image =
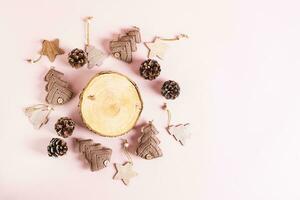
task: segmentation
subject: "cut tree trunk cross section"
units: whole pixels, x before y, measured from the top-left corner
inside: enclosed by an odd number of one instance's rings
[[[135,125],[143,109],[143,102],[136,84],[124,75],[116,72],[107,71],[96,74],[89,82],[81,94],[79,103],[81,116],[84,123],[90,130],[102,136],[113,137],[123,135],[132,129]]]

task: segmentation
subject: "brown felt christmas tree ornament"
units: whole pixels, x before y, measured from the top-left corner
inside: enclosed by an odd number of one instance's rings
[[[54,62],[55,59],[57,55],[61,55],[64,54],[64,50],[59,47],[59,39],[55,39],[51,41],[47,40],[43,40],[42,45],[42,50],[40,52],[40,56],[36,60],[28,59],[27,61],[31,63],[35,63],[39,61],[43,55],[49,57],[47,58],[51,61],[49,62]]]
[[[51,68],[47,73],[45,76],[44,80],[48,83],[47,84],[45,88],[48,93],[47,94],[46,99],[45,99],[47,103],[55,105],[59,105],[67,103],[72,97],[73,95],[73,93],[69,86],[69,84],[65,81],[60,78],[63,76],[63,73],[62,73],[58,71],[53,68]]]
[[[122,135],[126,133],[134,127],[143,109],[143,103],[138,88],[134,82],[124,75],[116,72],[105,71],[95,75],[89,82],[81,94],[79,104],[81,117],[85,125],[92,131],[103,136],[113,137]]]
[[[79,145],[79,152],[83,154],[90,165],[91,171],[97,171],[107,167],[110,162],[112,151],[110,148],[107,148],[98,143],[92,143],[94,142],[90,139],[86,140],[77,140],[77,141]]]
[[[137,51],[137,47],[136,43],[140,43],[141,42],[141,38],[139,28],[135,27],[134,28],[134,29],[127,32],[126,35],[121,36],[116,40],[111,41],[110,44],[110,49],[113,56],[118,59],[124,61],[128,63],[131,63],[132,61],[132,53],[136,51]]]
[[[139,139],[139,143],[138,147],[136,151],[137,155],[143,158],[148,160],[160,157],[162,156],[162,152],[158,145],[159,145],[160,142],[156,135],[158,134],[158,132],[156,128],[154,126],[151,121],[148,124],[143,127],[142,127],[141,131],[142,135]]]

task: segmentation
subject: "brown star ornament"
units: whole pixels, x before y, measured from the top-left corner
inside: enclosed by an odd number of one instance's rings
[[[64,50],[60,48],[59,47],[59,39],[55,39],[51,41],[47,40],[43,40],[42,45],[42,50],[40,52],[41,55],[43,55],[47,56],[50,61],[53,63],[57,55],[61,55],[64,54]]]

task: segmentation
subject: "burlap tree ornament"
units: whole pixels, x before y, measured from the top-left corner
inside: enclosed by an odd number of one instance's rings
[[[162,152],[158,145],[159,145],[160,141],[159,140],[156,136],[157,133],[158,135],[158,131],[157,130],[152,123],[153,122],[150,122],[141,129],[142,135],[139,139],[139,145],[136,151],[137,155],[143,158],[148,160],[160,157],[162,156]]]
[[[117,39],[110,42],[110,48],[112,55],[116,58],[125,62],[130,63],[132,62],[132,54],[137,51],[137,46],[136,44],[141,42],[141,37],[140,33],[139,28],[135,27],[133,29],[128,31],[126,34],[126,35],[121,36]]]
[[[45,87],[47,94],[46,98],[45,99],[48,104],[57,105],[65,104],[66,103],[72,99],[73,93],[67,81],[62,80],[63,73],[62,73],[58,71],[53,68],[51,68],[47,73],[44,78],[44,79],[47,83],[46,87]]]
[[[79,145],[79,152],[83,154],[88,162],[89,162],[91,169],[91,171],[97,171],[107,167],[110,162],[111,154],[112,154],[112,150],[103,146],[99,143],[92,143],[94,142],[90,139],[86,140],[77,140],[77,141]]]

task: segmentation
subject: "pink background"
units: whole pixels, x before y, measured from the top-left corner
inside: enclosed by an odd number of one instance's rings
[[[1,43],[0,49],[2,76],[0,80],[1,91],[0,176],[0,200],[65,199],[100,199],[115,200],[119,199],[142,200],[164,199],[213,200],[228,199],[233,200],[300,199],[300,169],[299,80],[300,65],[299,48],[300,44],[299,1],[259,0],[226,0],[144,1],[138,0],[114,1],[86,0],[58,1],[34,0],[18,1],[14,0],[2,1],[0,9]],[[153,120],[158,129],[164,157],[147,162],[133,155],[135,169],[139,174],[126,188],[121,181],[112,180],[115,170],[112,165],[106,169],[93,173],[78,158],[78,154],[73,147],[72,138],[67,139],[70,149],[67,155],[58,159],[48,158],[46,148],[51,138],[56,136],[53,126],[59,117],[70,116],[80,124],[77,107],[79,93],[91,77],[100,70],[112,70],[124,73],[136,82],[140,88],[144,102],[144,110],[138,124],[138,128],[119,138],[110,139],[101,137],[91,133],[81,126],[77,127],[73,136],[93,139],[113,149],[112,162],[123,163],[125,159],[120,150],[121,138],[127,138],[133,145],[139,135],[139,126],[149,120]],[[89,15],[94,16],[91,32],[91,43],[106,51],[108,42],[125,29],[134,25],[140,27],[143,41],[151,41],[155,36],[172,37],[180,33],[187,33],[191,39],[172,42],[164,60],[160,62],[163,70],[159,79],[151,82],[139,77],[138,69],[141,62],[146,59],[147,49],[140,43],[132,64],[127,64],[110,57],[105,61],[103,66],[89,70],[85,68],[74,70],[67,64],[66,55],[57,57],[55,63],[51,63],[44,57],[39,63],[30,65],[23,59],[35,57],[40,49],[42,39],[60,38],[62,48],[68,52],[75,47],[84,48],[84,26],[82,18]],[[76,95],[69,104],[55,108],[48,124],[39,130],[34,130],[22,111],[23,107],[42,102],[45,96],[43,77],[51,65],[65,73],[65,79],[71,82]],[[191,122],[192,137],[184,148],[163,130],[166,124],[166,113],[159,107],[165,102],[158,92],[162,82],[172,78],[180,83],[182,90],[181,96],[177,100],[168,102],[173,115],[173,123]]]

